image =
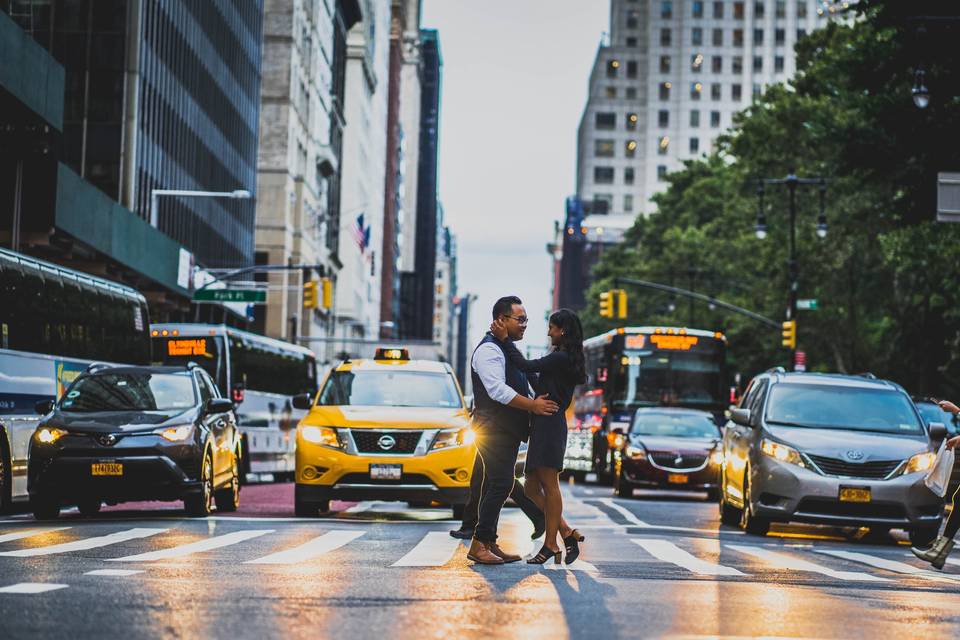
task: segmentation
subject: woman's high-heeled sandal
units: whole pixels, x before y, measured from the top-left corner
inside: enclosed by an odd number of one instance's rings
[[[585,537],[576,530],[574,528],[569,535],[563,538],[566,553],[565,562],[567,564],[571,564],[579,557],[580,553],[579,543],[584,541]]]
[[[562,551],[554,551],[543,545],[537,554],[533,557],[527,560],[527,564],[545,564],[552,556],[555,564],[561,564]]]

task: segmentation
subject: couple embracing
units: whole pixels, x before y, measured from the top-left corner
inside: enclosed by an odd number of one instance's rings
[[[526,360],[514,344],[523,338],[528,321],[522,302],[516,295],[498,299],[493,308],[493,324],[473,354],[471,372],[475,401],[474,428],[477,432],[478,457],[463,525],[455,537],[466,537],[472,527],[472,541],[467,558],[481,565],[520,561],[520,556],[504,552],[497,543],[497,530],[500,512],[507,498],[512,497],[534,523],[536,537],[543,528],[546,534],[542,548],[527,563],[542,564],[552,559],[559,564],[563,552],[558,538],[562,541],[568,565],[580,555],[579,544],[584,538],[563,519],[559,475],[562,469],[567,437],[565,411],[571,402],[575,386],[585,381],[582,327],[575,313],[564,308],[550,315],[548,335],[553,349],[544,358]],[[529,440],[523,486],[515,480],[515,469],[520,443]]]

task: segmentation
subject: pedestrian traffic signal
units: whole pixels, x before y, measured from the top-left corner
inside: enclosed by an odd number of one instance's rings
[[[790,320],[782,323],[782,346],[792,349],[796,349],[796,332],[797,328],[795,320]]]
[[[315,309],[318,305],[318,284],[316,280],[311,280],[304,283],[303,288],[303,307],[307,309]]]
[[[600,293],[599,310],[599,316],[606,318],[614,318],[613,297],[613,292],[609,291]]]
[[[619,289],[614,292],[616,295],[616,302],[617,318],[624,319],[627,317],[627,303],[628,301],[626,291]]]
[[[333,305],[333,278],[325,277],[321,279],[322,287],[322,306],[326,309],[331,309]]]

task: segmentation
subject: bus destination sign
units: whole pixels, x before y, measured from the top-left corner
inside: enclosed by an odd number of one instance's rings
[[[689,351],[694,346],[698,344],[699,340],[698,336],[682,335],[658,334],[650,335],[650,340],[656,348],[667,350]]]
[[[168,356],[180,357],[187,356],[203,356],[207,355],[207,346],[205,337],[196,339],[170,339],[167,343]]]

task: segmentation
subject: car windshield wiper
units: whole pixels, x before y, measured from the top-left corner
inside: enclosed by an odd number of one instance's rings
[[[820,426],[804,424],[786,421],[767,420],[768,424],[783,426],[787,426],[805,428],[832,428],[827,426]]]

